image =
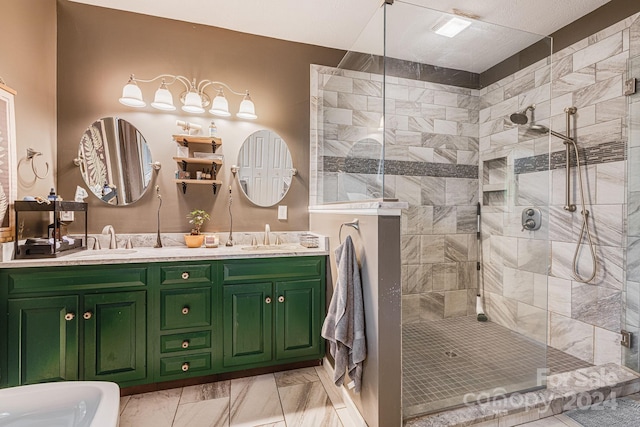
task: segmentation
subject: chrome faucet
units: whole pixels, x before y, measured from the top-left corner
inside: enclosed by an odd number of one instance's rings
[[[265,227],[264,239],[263,244],[266,246],[270,245],[270,235],[269,237],[270,232],[270,228],[269,224],[266,224]]]
[[[103,228],[102,233],[103,235],[109,234],[110,236],[109,249],[117,249],[117,245],[116,234],[114,229],[112,225],[107,225]]]

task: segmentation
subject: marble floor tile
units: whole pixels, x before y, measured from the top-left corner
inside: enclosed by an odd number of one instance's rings
[[[293,385],[304,384],[310,382],[320,381],[318,375],[313,367],[305,368],[284,371],[274,373],[276,383],[277,387],[284,387]]]
[[[342,398],[341,387],[336,386],[326,370],[322,365],[315,367],[316,372],[326,391],[334,407],[338,409],[341,408],[345,408],[345,404]]]
[[[343,427],[355,427],[356,425],[352,420],[348,412],[348,408],[336,408],[336,411],[341,422]]]
[[[216,382],[186,387],[184,386],[180,400],[180,405],[187,403],[223,398],[229,398],[230,394],[230,381],[220,381]]]
[[[181,388],[173,389],[136,395],[132,395],[120,417],[120,427],[171,427],[172,425],[182,390]]]
[[[121,415],[124,410],[131,397],[132,396],[122,396],[120,399],[120,405],[119,412]]]
[[[223,398],[204,400],[196,402],[183,404],[179,405],[177,411],[172,427],[229,427],[229,398]]]
[[[548,417],[539,420],[522,424],[522,426],[531,427],[567,427],[567,424],[555,417]]]
[[[246,378],[236,379],[231,381],[231,391],[230,426],[236,426],[251,427],[259,425],[284,421],[284,417],[278,396],[278,391],[273,373]]]
[[[322,427],[343,426],[325,391],[321,382],[317,381],[311,382],[279,388],[279,393],[286,422],[288,426],[309,427],[324,426]]]

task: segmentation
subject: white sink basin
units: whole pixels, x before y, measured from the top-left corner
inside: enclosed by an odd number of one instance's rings
[[[102,249],[100,250],[90,250],[77,253],[74,257],[108,257],[114,255],[127,255],[132,254],[138,251],[134,249]]]
[[[264,245],[248,246],[244,246],[240,249],[250,251],[263,251],[284,252],[297,251],[305,248],[299,245],[284,245]]]

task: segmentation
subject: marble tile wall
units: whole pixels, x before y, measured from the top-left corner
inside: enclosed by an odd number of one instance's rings
[[[627,101],[623,91],[628,57],[640,55],[640,24],[637,13],[479,91],[405,79],[389,78],[385,108],[387,112],[384,180],[374,173],[381,171],[379,162],[359,162],[360,174],[349,174],[346,159],[355,142],[369,138],[380,141],[379,123],[383,109],[381,76],[312,66],[312,104],[312,157],[322,161],[312,162],[311,204],[361,197],[394,197],[411,203],[402,218],[403,322],[416,322],[474,313],[473,301],[478,280],[474,270],[477,248],[475,237],[475,202],[483,203],[482,238],[482,280],[486,293],[486,310],[492,320],[539,340],[545,339],[540,329],[546,329],[549,344],[592,363],[620,362],[622,354],[617,343],[624,308],[640,322],[640,292],[635,287],[632,295],[625,295],[625,213],[626,147],[628,138]],[[566,130],[565,107],[574,106],[578,109],[572,124],[579,145],[585,196],[598,264],[598,273],[592,283],[584,284],[573,277],[572,263],[582,224],[579,207],[573,214],[564,210],[566,161],[563,142],[510,122],[509,115],[535,103],[537,122],[563,134]],[[628,251],[630,278],[640,286],[640,249],[640,232],[629,236]],[[530,206],[541,207],[543,220],[540,231],[521,231],[521,210]],[[629,223],[640,223],[640,171],[629,170],[629,183],[637,182],[637,197],[629,196]],[[580,275],[590,274],[589,248],[582,244],[577,258]],[[570,194],[573,201],[580,199],[577,171],[573,167]],[[640,143],[629,150],[631,163],[640,164]],[[624,356],[639,365],[637,348]],[[466,290],[467,313],[461,308]]]
[[[629,56],[631,27],[639,15],[637,14],[552,55],[551,61],[543,60],[480,91],[479,131],[480,165],[486,214],[483,223],[483,243],[488,314],[492,320],[536,338],[535,332],[546,326],[550,345],[591,363],[621,362],[621,348],[618,343],[623,309],[625,226],[625,185],[627,130],[627,101],[622,88]],[[524,126],[515,127],[509,120],[509,114],[536,103],[536,121],[560,133],[567,132],[564,108],[575,105],[578,109],[573,126],[579,146],[585,197],[598,264],[598,273],[592,283],[584,284],[574,278],[572,264],[582,225],[580,205],[574,213],[565,211],[566,158],[562,141],[553,137],[548,147],[548,137],[534,134]],[[538,232],[521,231],[518,226],[521,209],[529,205],[542,206],[543,226]],[[584,243],[577,256],[579,273],[588,277],[592,271],[589,249]],[[577,172],[573,167],[570,192],[572,201],[579,203],[580,194]],[[499,161],[506,162],[506,178],[498,178],[498,185],[490,179]],[[505,191],[502,200],[492,193]],[[551,269],[544,271],[547,258]],[[548,299],[544,291],[548,281]],[[550,249],[545,243],[548,234]],[[634,252],[631,244],[628,257]]]
[[[312,152],[317,160],[315,173],[318,183],[311,204],[385,197],[409,201],[409,208],[402,215],[402,258],[403,322],[420,322],[449,317],[465,316],[474,313],[477,277],[475,262],[477,258],[476,229],[476,204],[478,200],[478,91],[469,89],[403,78],[387,77],[386,86],[384,163],[380,162],[382,153],[376,146],[382,147],[382,132],[379,128],[383,110],[382,91],[383,83],[380,75],[314,66],[311,77],[320,87],[313,95],[317,111],[312,122],[322,129],[322,142],[315,144],[312,137]],[[384,180],[381,174],[384,167]]]

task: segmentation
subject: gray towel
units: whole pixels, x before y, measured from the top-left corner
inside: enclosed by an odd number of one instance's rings
[[[337,269],[337,282],[322,329],[322,336],[330,342],[330,352],[335,361],[334,381],[337,386],[342,386],[346,369],[355,386],[355,392],[359,393],[361,389],[363,364],[366,354],[365,330],[363,296],[360,275],[354,246],[351,237],[347,236],[346,241],[335,250]]]

